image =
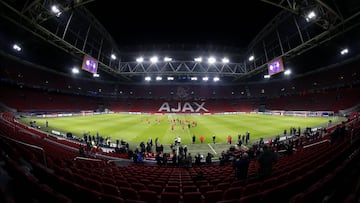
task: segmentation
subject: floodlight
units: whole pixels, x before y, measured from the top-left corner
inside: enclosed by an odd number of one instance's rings
[[[100,77],[100,75],[96,73],[95,74],[94,72],[93,77],[96,78]]]
[[[80,72],[78,68],[74,67],[73,69],[72,67],[72,73],[74,74],[78,74]]]
[[[22,48],[17,44],[14,44],[13,47],[14,50],[18,52],[20,52]]]
[[[172,60],[172,58],[166,57],[164,57],[164,61],[167,62],[173,61]]]
[[[222,59],[223,64],[224,63],[229,63],[229,59],[225,57]]]
[[[317,17],[316,16],[315,12],[313,11],[312,11],[306,16],[310,19]]]
[[[204,81],[208,81],[210,79],[207,77],[203,77],[202,80]]]
[[[191,77],[190,79],[193,81],[197,81],[198,78],[196,77]]]
[[[116,58],[117,58],[115,54],[111,54],[111,58],[112,60],[116,60]]]
[[[291,70],[290,69],[286,69],[288,70],[284,71],[285,76],[286,75],[290,75],[291,74]]]
[[[254,56],[252,54],[248,59],[249,61],[253,61],[254,60]]]
[[[209,65],[210,64],[214,64],[216,61],[217,60],[213,57],[209,57],[208,60]]]
[[[51,8],[52,13],[54,13],[58,18],[61,14],[61,12],[59,8],[55,5],[54,4]]]
[[[268,79],[269,77],[270,79],[270,75],[264,75],[264,78]]]
[[[156,56],[154,56],[150,58],[150,60],[153,64],[154,63],[158,62],[158,57]]]
[[[316,17],[316,13],[314,11],[310,11],[306,16],[306,21],[308,22]]]
[[[172,80],[170,81],[174,80],[174,77],[167,77],[167,80],[169,81]]]
[[[141,63],[144,61],[143,57],[140,57],[136,59],[136,62]]]
[[[342,52],[340,52],[342,56],[343,55],[344,55],[348,53],[349,52],[347,48],[344,49],[340,51]]]
[[[156,79],[156,81],[161,81],[162,79],[162,77],[161,76],[157,76]]]
[[[146,76],[148,77],[145,77],[145,81],[151,81],[151,77],[150,76]]]
[[[214,77],[213,80],[215,82],[219,81],[220,80],[219,77]]]
[[[193,59],[195,60],[193,61],[198,62],[202,62],[202,57],[198,57]]]

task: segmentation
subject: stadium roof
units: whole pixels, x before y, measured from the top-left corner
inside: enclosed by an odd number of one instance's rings
[[[359,18],[360,2],[355,0],[336,0],[332,1],[316,0],[292,0],[288,1],[268,0],[240,2],[226,1],[214,3],[206,1],[193,3],[189,1],[153,2],[136,2],[132,1],[120,6],[93,0],[83,0],[33,1],[1,0],[1,8],[1,49],[8,53],[9,43],[18,42],[25,47],[21,53],[15,53],[19,56],[61,71],[67,71],[75,65],[81,66],[83,54],[87,54],[99,60],[101,79],[135,81],[147,75],[186,76],[210,74],[211,76],[232,77],[231,81],[258,80],[266,73],[266,63],[277,57],[283,57],[286,67],[291,67],[293,73],[300,74],[343,59],[339,55],[340,49],[350,45],[350,53],[346,58],[359,54]],[[134,61],[139,56],[143,56],[147,61],[154,55],[170,57],[177,61],[160,65],[146,64],[139,64]],[[218,63],[224,56],[229,58],[230,64],[205,65],[191,61],[196,57],[216,56]],[[314,9],[318,15],[316,21],[306,23],[307,14]],[[51,7],[45,3],[57,4],[62,12],[56,18]],[[246,59],[254,54],[255,60],[250,62]],[[116,61],[110,58],[111,54],[116,54]]]

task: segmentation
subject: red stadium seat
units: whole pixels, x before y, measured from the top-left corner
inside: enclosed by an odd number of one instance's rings
[[[180,190],[178,186],[166,186],[164,189],[164,191],[169,192],[180,192]]]
[[[161,193],[161,203],[179,203],[180,199],[180,193],[176,192],[165,192],[165,191]]]
[[[143,190],[147,190],[147,188],[144,184],[140,183],[133,183],[132,182],[131,187],[137,191]]]
[[[224,192],[224,196],[223,197],[225,200],[238,199],[243,196],[244,187],[232,187],[228,189]]]
[[[125,199],[126,200],[130,199],[133,200],[139,200],[139,197],[137,191],[132,188],[123,187],[119,187],[121,197]]]
[[[207,191],[211,191],[215,189],[214,188],[212,185],[202,185],[199,187],[199,191],[204,195]]]
[[[145,201],[149,203],[157,203],[158,201],[158,197],[156,192],[148,190],[141,190],[139,191],[140,199],[140,200]]]
[[[106,194],[111,195],[118,196],[120,195],[120,191],[117,186],[111,184],[103,183],[102,186],[103,192]]]
[[[163,190],[163,188],[159,185],[151,184],[149,185],[148,186],[148,190],[156,192],[157,195],[160,195]]]
[[[185,192],[183,195],[183,202],[186,203],[201,203],[202,201],[202,197],[200,192]]]
[[[197,187],[193,185],[194,186],[184,186],[182,187],[182,191],[183,193],[190,192],[197,192]]]
[[[222,200],[223,191],[219,190],[212,190],[214,191],[209,191],[205,192],[204,196],[205,200],[205,203],[215,203]]]

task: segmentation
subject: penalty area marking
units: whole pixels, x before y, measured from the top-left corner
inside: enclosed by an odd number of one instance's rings
[[[218,154],[216,152],[210,144],[208,142],[208,145],[215,154]]]

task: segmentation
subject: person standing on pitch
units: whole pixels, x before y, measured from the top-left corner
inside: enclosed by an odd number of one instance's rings
[[[212,138],[213,140],[214,145],[215,144],[216,136],[214,134]]]
[[[246,143],[247,145],[250,139],[250,133],[251,132],[247,131],[246,136]]]
[[[230,145],[232,143],[232,139],[231,135],[228,135],[227,140]]]
[[[202,134],[200,137],[201,144],[202,144],[204,140],[204,136]]]

